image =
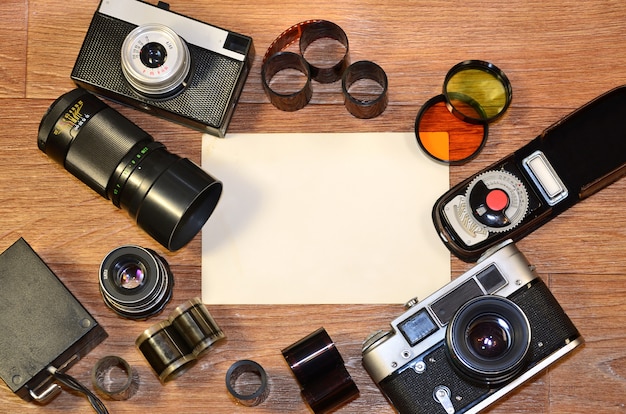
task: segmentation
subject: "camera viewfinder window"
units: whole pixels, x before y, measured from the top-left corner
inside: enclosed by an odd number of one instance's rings
[[[224,48],[241,54],[246,54],[248,45],[249,44],[249,40],[238,35],[234,33],[229,33],[226,40],[224,44]]]
[[[479,282],[480,282],[487,293],[492,294],[507,284],[506,280],[504,278],[498,270],[495,265],[491,265],[476,276]]]
[[[474,279],[470,279],[450,292],[446,295],[432,304],[431,307],[434,313],[443,325],[447,324],[461,306],[471,299],[483,295],[482,291],[477,283]]]
[[[422,309],[406,320],[401,323],[398,327],[411,346],[414,346],[426,337],[438,329],[438,328],[428,313],[426,309]]]

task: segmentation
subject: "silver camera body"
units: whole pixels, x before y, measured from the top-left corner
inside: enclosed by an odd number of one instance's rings
[[[476,266],[420,302],[414,304],[407,311],[391,322],[391,330],[375,332],[363,343],[363,365],[375,382],[398,412],[433,414],[477,413],[584,342],[578,331],[532,266],[510,240],[487,252]]]
[[[139,0],[102,0],[95,13],[70,76],[77,85],[97,94],[179,123],[220,137],[224,136],[252,64],[254,53],[253,43],[250,37],[226,30],[170,11],[168,3],[160,2],[156,6]]]

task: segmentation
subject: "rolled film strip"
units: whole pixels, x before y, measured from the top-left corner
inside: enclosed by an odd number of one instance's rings
[[[97,393],[107,398],[114,400],[126,400],[133,396],[139,387],[139,377],[137,372],[121,357],[110,355],[102,358],[98,361],[92,370],[92,383]]]
[[[197,360],[204,353],[216,342],[226,337],[199,298],[193,298],[175,309],[167,320],[156,324],[145,330],[135,341],[136,346],[146,359],[159,378],[164,383],[178,377],[188,370]]]
[[[512,99],[512,89],[509,79],[501,70],[491,63],[479,60],[467,60],[454,65],[445,76],[443,87],[443,93],[427,101],[418,112],[415,123],[415,135],[420,148],[429,156],[435,160],[450,165],[461,165],[476,157],[485,144],[488,134],[488,124],[500,118],[508,108]]]
[[[344,102],[347,109],[353,116],[364,119],[372,118],[381,114],[387,106],[387,77],[381,67],[371,62],[364,64],[360,62],[358,66],[349,65],[349,41],[344,31],[335,23],[324,20],[307,20],[292,26],[279,35],[271,44],[265,54],[263,60],[261,74],[263,89],[273,105],[282,111],[296,111],[307,105],[312,97],[312,80],[322,83],[332,83],[342,78],[342,90],[344,94]],[[334,39],[344,47],[344,52],[342,56],[336,63],[326,66],[312,64],[305,56],[308,47],[316,41],[325,38]],[[349,91],[352,84],[363,79],[371,79],[381,87],[380,95],[371,99],[360,99],[352,95]],[[271,85],[272,81],[277,74],[288,69],[292,69],[304,76],[304,80],[291,83],[299,86],[283,92],[275,90]],[[292,56],[292,52],[284,52],[287,47],[299,40],[300,59]]]
[[[225,380],[227,389],[237,402],[243,405],[250,407],[261,404],[266,399],[269,394],[269,390],[268,377],[263,367],[254,361],[248,360],[241,360],[234,363],[227,371]],[[255,379],[251,385],[249,380],[247,384],[241,384],[240,378],[251,375]],[[253,387],[251,392],[248,386]]]
[[[289,365],[301,388],[302,397],[313,411],[317,414],[330,412],[359,396],[359,390],[345,367],[343,359],[330,337],[323,327],[319,329],[286,348],[282,350],[283,356]]]
[[[289,112],[296,111],[302,108],[308,104],[312,96],[311,75],[309,66],[302,56],[292,52],[279,52],[270,56],[263,65],[261,74],[263,87],[272,104],[278,109]],[[287,69],[293,69],[304,75],[305,79],[304,85],[292,92],[279,92],[271,88],[270,83],[276,74]]]
[[[379,115],[386,109],[388,101],[387,88],[388,90],[388,82],[386,74],[380,66],[370,61],[361,61],[351,64],[344,73],[342,79],[342,91],[344,95],[344,102],[347,109],[352,115],[358,118],[365,119],[373,118]],[[360,98],[351,92],[351,86],[362,80],[369,80],[373,81],[380,86],[380,92],[373,97],[368,95],[366,98]]]

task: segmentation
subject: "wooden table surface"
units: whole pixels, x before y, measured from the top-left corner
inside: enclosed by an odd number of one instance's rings
[[[108,332],[109,337],[68,372],[90,387],[90,370],[98,359],[111,353],[125,358],[140,374],[139,392],[131,400],[105,402],[111,413],[232,413],[309,412],[299,393],[299,387],[279,351],[323,325],[333,339],[360,391],[360,397],[337,411],[343,413],[387,413],[394,412],[361,365],[360,344],[370,332],[387,328],[390,321],[404,311],[401,304],[320,306],[211,306],[209,310],[228,336],[186,374],[163,387],[134,346],[135,337],[188,299],[201,295],[201,236],[176,253],[167,252],[137,227],[127,215],[89,189],[37,149],[36,139],[39,122],[52,100],[74,87],[69,75],[98,0],[3,0],[0,4],[0,120],[3,135],[0,162],[0,251],[23,236]],[[626,2],[613,0],[560,1],[548,0],[485,0],[480,2],[440,0],[319,0],[315,1],[223,0],[171,0],[172,10],[253,37],[257,55],[230,127],[230,132],[318,132],[411,131],[420,105],[440,92],[443,78],[450,66],[467,59],[483,59],[498,65],[510,78],[514,92],[513,103],[504,117],[491,126],[488,143],[477,159],[463,166],[450,168],[451,185],[520,147],[569,112],[611,88],[626,83]],[[626,254],[626,180],[621,180],[581,203],[519,242],[519,247],[533,263],[586,339],[585,345],[490,408],[490,413],[626,413]],[[299,112],[285,113],[274,108],[263,93],[260,81],[261,59],[272,40],[291,24],[318,17],[338,23],[349,36],[351,61],[370,59],[384,68],[389,78],[389,106],[382,116],[371,120],[357,120],[344,109],[338,85],[316,89],[311,104]],[[98,267],[105,253],[128,242],[160,251],[170,264],[176,281],[173,298],[162,315],[140,323],[116,317],[103,303],[98,288]],[[267,401],[253,409],[236,405],[225,390],[224,377],[229,365],[240,359],[254,359],[269,372],[271,391]],[[168,146],[169,150],[200,163],[201,133],[115,104],[111,105]],[[85,399],[65,392],[44,407],[24,402],[3,385],[0,389],[0,411],[8,413],[34,412],[92,412]],[[472,267],[452,257],[452,277]],[[415,268],[416,282],[425,275]]]

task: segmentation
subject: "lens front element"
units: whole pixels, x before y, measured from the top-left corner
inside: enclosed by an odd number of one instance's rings
[[[510,347],[511,343],[511,328],[507,321],[497,315],[482,315],[476,318],[467,328],[466,336],[468,348],[478,357],[491,359],[503,356]]]
[[[143,284],[146,271],[144,266],[139,262],[133,262],[122,264],[118,273],[118,276],[116,280],[120,287],[127,289],[135,289]]]
[[[504,297],[487,295],[478,297],[465,303],[457,312],[449,324],[446,333],[446,339],[447,351],[453,365],[462,376],[481,384],[492,385],[504,383],[517,375],[525,366],[530,353],[531,330],[527,317],[515,303]]]

